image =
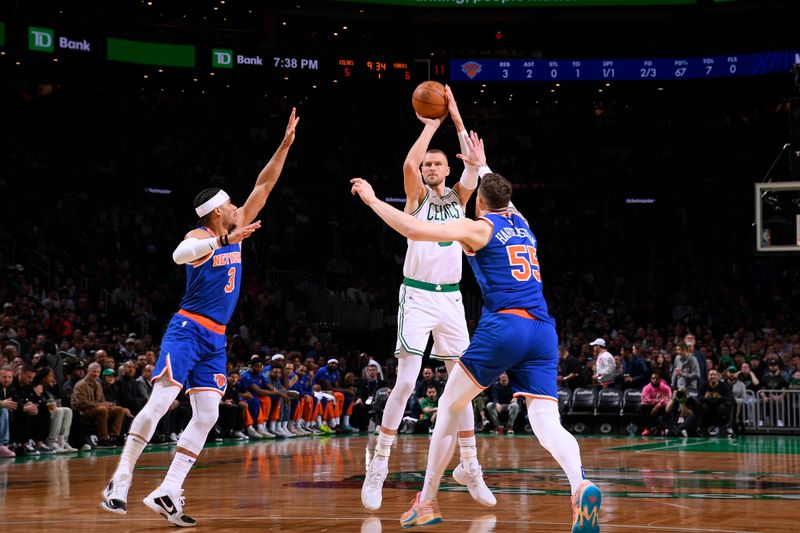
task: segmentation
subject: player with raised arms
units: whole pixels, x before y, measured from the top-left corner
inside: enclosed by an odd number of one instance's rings
[[[481,169],[482,179],[478,191],[476,206],[477,220],[462,218],[447,224],[425,222],[398,210],[377,198],[370,184],[360,178],[353,178],[351,192],[355,194],[392,228],[410,240],[432,242],[459,241],[467,254],[484,298],[484,309],[479,323],[468,348],[452,372],[438,405],[438,418],[430,444],[427,468],[423,488],[401,519],[403,528],[437,523],[442,519],[436,499],[440,480],[454,450],[459,421],[475,396],[494,383],[504,371],[508,375],[516,396],[525,398],[532,428],[542,446],[549,451],[565,472],[571,486],[573,509],[573,533],[598,533],[601,493],[595,485],[585,480],[577,441],[560,423],[557,395],[558,342],[555,321],[550,315],[542,290],[542,276],[537,254],[538,243],[526,220],[516,211],[510,201],[512,189],[510,181],[486,168],[482,141],[473,132],[468,156],[460,156],[468,165]]]
[[[127,496],[136,462],[155,431],[158,422],[185,386],[192,408],[192,417],[177,443],[175,455],[163,483],[142,500],[149,508],[165,517],[172,524],[183,527],[194,527],[197,521],[184,514],[183,482],[202,449],[218,417],[218,405],[227,388],[226,367],[226,326],[236,306],[242,278],[242,242],[262,225],[255,220],[280,176],[299,121],[293,107],[281,143],[272,157],[258,175],[254,188],[241,208],[235,206],[225,191],[214,188],[202,190],[194,200],[195,211],[200,220],[197,228],[189,231],[173,253],[175,264],[186,265],[186,290],[177,313],[173,316],[162,339],[160,355],[152,372],[153,390],[147,403],[133,421],[116,470],[103,492],[100,508],[116,514],[127,514]]]
[[[459,284],[462,270],[462,251],[450,238],[432,242],[409,238],[403,270],[404,279],[399,293],[398,332],[395,353],[398,359],[397,379],[386,403],[373,458],[368,465],[361,493],[362,505],[369,510],[379,510],[382,500],[382,487],[388,473],[388,458],[401,420],[421,367],[423,354],[431,332],[434,339],[430,358],[443,360],[449,372],[469,344],[469,336]],[[450,172],[446,155],[440,150],[428,149],[431,139],[449,112],[456,127],[462,152],[467,154],[469,138],[451,90],[444,86],[448,108],[437,118],[427,118],[417,113],[417,117],[425,126],[407,155],[403,168],[406,199],[404,213],[418,221],[430,221],[437,225],[449,225],[464,219],[464,208],[478,184],[477,169],[467,164],[459,181],[451,189],[444,184]],[[473,412],[470,405],[460,413],[458,424],[461,460],[453,475],[457,482],[467,486],[472,497],[482,505],[493,506],[497,501],[485,484],[477,457]]]

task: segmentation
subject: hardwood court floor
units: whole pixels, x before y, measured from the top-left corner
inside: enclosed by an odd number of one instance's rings
[[[579,439],[587,476],[598,484],[605,494],[600,523],[604,532],[652,531],[718,533],[796,531],[800,490],[800,437],[752,436],[734,440],[674,439],[670,440],[618,437],[589,437]],[[360,504],[360,482],[376,437],[362,436],[294,439],[207,447],[186,483],[187,512],[199,521],[197,531],[236,532],[240,531],[345,532],[379,533],[401,531],[398,520],[422,483],[429,440],[427,436],[400,436],[393,451],[382,509],[372,516]],[[127,516],[112,515],[98,509],[99,493],[116,466],[118,451],[103,451],[70,456],[45,456],[34,459],[0,460],[0,531],[28,533],[87,531],[174,531],[173,527],[142,505],[140,500],[162,480],[174,450],[164,446],[146,450],[136,468]],[[572,513],[568,502],[568,483],[554,461],[531,436],[480,436],[478,442],[486,480],[497,496],[499,505],[490,509],[479,506],[447,476],[443,480],[440,504],[445,522],[416,530],[438,533],[481,533],[514,531],[569,532]]]

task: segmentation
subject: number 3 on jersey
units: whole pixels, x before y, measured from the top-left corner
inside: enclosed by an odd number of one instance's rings
[[[230,293],[234,290],[235,286],[235,277],[236,271],[235,267],[230,267],[228,271],[228,282],[224,289],[225,293]]]
[[[507,251],[512,275],[517,281],[524,282],[529,280],[532,275],[536,281],[541,282],[541,277],[536,250],[533,246],[525,245],[509,245]]]

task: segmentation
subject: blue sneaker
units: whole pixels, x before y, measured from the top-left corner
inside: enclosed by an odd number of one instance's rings
[[[579,487],[573,496],[572,502],[573,506],[573,520],[572,533],[599,533],[599,512],[602,497],[599,488],[589,481],[585,479]]]

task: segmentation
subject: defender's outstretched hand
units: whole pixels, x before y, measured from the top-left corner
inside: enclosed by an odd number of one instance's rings
[[[261,227],[260,219],[252,223],[236,229],[228,235],[227,241],[231,244],[239,242],[247,238],[255,231]]]
[[[475,131],[471,131],[469,139],[466,139],[469,152],[466,154],[457,154],[456,157],[464,161],[465,164],[476,167],[486,166],[486,158],[483,139],[481,139]]]
[[[354,178],[349,181],[352,185],[351,192],[354,195],[358,194],[363,202],[367,205],[369,205],[377,199],[372,186],[365,180],[361,178]]]
[[[295,138],[296,127],[300,119],[301,118],[296,116],[296,108],[293,107],[291,112],[285,132],[284,138],[282,142],[283,146],[290,146],[293,142]]]

